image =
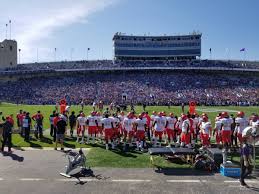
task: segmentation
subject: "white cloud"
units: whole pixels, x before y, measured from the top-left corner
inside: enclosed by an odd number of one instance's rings
[[[88,22],[87,18],[94,13],[102,10],[116,1],[114,0],[43,0],[12,0],[4,2],[0,2],[0,7],[5,7],[5,9],[1,9],[0,18],[0,22],[3,27],[8,19],[12,19],[13,32],[13,36],[18,42],[19,48],[23,49],[22,50],[22,62],[35,61],[35,49],[39,45],[46,48],[48,45],[44,45],[44,41],[50,39],[52,34],[57,30],[63,27],[68,26],[75,23],[80,23],[84,24]],[[50,60],[49,56],[51,51],[47,49],[41,49],[41,59]]]

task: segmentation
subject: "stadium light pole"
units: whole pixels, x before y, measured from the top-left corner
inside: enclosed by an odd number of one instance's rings
[[[6,24],[6,40],[9,38],[7,37],[8,35],[7,36],[8,32],[8,24]]]
[[[21,58],[20,53],[21,53],[21,49],[18,49],[19,54],[18,63],[21,64],[21,60],[20,62]]]
[[[9,28],[10,32],[9,30],[10,35],[9,33],[10,39],[11,41],[11,20],[9,20],[9,26],[10,30]]]
[[[90,48],[87,48],[87,62],[88,60],[88,59]]]
[[[37,64],[39,59],[38,52],[38,47],[37,50],[37,60],[36,58],[37,62]]]
[[[54,48],[54,62],[56,62],[56,54],[57,48]]]

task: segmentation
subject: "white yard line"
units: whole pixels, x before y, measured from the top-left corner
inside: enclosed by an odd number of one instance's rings
[[[166,180],[166,182],[175,183],[199,183],[202,181],[198,180],[180,180],[176,179],[178,180]]]
[[[238,110],[223,109],[219,109],[207,108],[197,108],[196,110],[203,112],[221,112],[225,111],[230,112],[238,112]]]
[[[239,180],[229,180],[231,181],[226,180],[226,181],[223,182],[226,183],[240,183]],[[251,180],[245,180],[245,182],[250,183],[259,183],[259,181]]]
[[[38,178],[22,178],[18,180],[23,181],[41,181],[46,179]]]
[[[137,179],[114,179],[110,181],[114,182],[151,182],[151,180]]]
[[[55,179],[55,181],[66,182],[77,182],[78,180],[79,179],[72,178],[69,178],[65,179]],[[84,178],[80,178],[80,181],[86,182],[84,181],[88,182],[101,181],[97,179],[90,179]]]

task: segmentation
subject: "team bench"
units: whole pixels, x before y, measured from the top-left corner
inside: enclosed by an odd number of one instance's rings
[[[166,147],[163,147],[159,148],[149,148],[148,151],[150,155],[150,161],[152,166],[156,166],[154,164],[155,157],[153,156],[163,156],[167,158],[170,158],[175,157],[179,158],[183,161],[187,163],[193,164],[195,159],[196,153],[193,149],[187,148],[174,148]]]

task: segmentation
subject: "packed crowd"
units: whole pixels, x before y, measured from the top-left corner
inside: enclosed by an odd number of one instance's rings
[[[237,62],[231,61],[209,60],[197,60],[187,61],[159,60],[125,60],[121,61],[119,60],[115,61],[109,60],[96,60],[86,61],[67,61],[44,63],[36,63],[20,64],[14,68],[10,68],[4,69],[8,71],[15,70],[28,70],[33,71],[46,70],[69,69],[75,69],[104,68],[109,68],[132,67],[212,67],[233,68],[243,68],[258,69],[259,67],[258,61],[254,63],[248,62]]]
[[[0,83],[1,92],[0,95],[0,101],[16,103],[35,104],[56,104],[61,97],[67,96],[69,104],[75,105],[82,102],[89,105],[96,101],[102,100],[105,104],[109,104],[113,103],[118,105],[122,104],[147,105],[179,105],[193,100],[197,102],[201,105],[259,105],[259,78],[255,76],[226,75],[222,74],[180,73],[165,72],[161,73],[135,72],[137,73],[116,73],[102,74],[94,73],[83,76],[72,75],[67,77],[52,77],[42,78],[22,79],[18,81],[6,83]]]
[[[254,129],[258,130],[259,124],[259,118],[257,114],[253,114],[247,119],[244,112],[240,111],[235,115],[230,115],[226,112],[219,113],[216,118],[209,118],[206,113],[199,115],[195,112],[184,114],[177,116],[172,113],[160,112],[158,113],[154,111],[150,116],[148,112],[143,112],[138,115],[134,112],[129,112],[127,115],[122,112],[114,112],[108,108],[102,112],[93,111],[87,117],[82,110],[76,115],[74,111],[70,113],[70,108],[68,105],[63,112],[63,114],[59,114],[56,109],[48,118],[50,125],[50,135],[56,143],[55,150],[59,142],[61,145],[61,150],[64,150],[63,144],[66,136],[76,137],[78,142],[82,144],[87,143],[95,144],[97,140],[105,143],[106,149],[114,148],[121,143],[126,150],[131,147],[134,141],[138,150],[144,151],[147,147],[161,147],[162,145],[180,147],[178,146],[192,148],[200,141],[201,149],[210,147],[211,143],[210,141],[213,136],[216,140],[217,147],[231,148],[230,146],[238,146],[243,143],[244,137],[242,134],[246,127],[250,126]],[[31,117],[29,112],[20,110],[16,117],[18,127],[21,135],[25,141],[30,141],[30,132],[32,128],[32,120],[35,121],[35,138],[44,138],[42,133],[44,116],[39,111]],[[6,142],[11,142],[11,136],[14,123],[13,115],[3,118],[4,124],[0,127],[5,129],[3,135],[4,138],[2,152]],[[215,126],[212,126],[210,119],[215,119]],[[151,143],[147,146],[146,142]],[[9,152],[11,146],[9,143]],[[76,134],[73,133],[75,129]]]

